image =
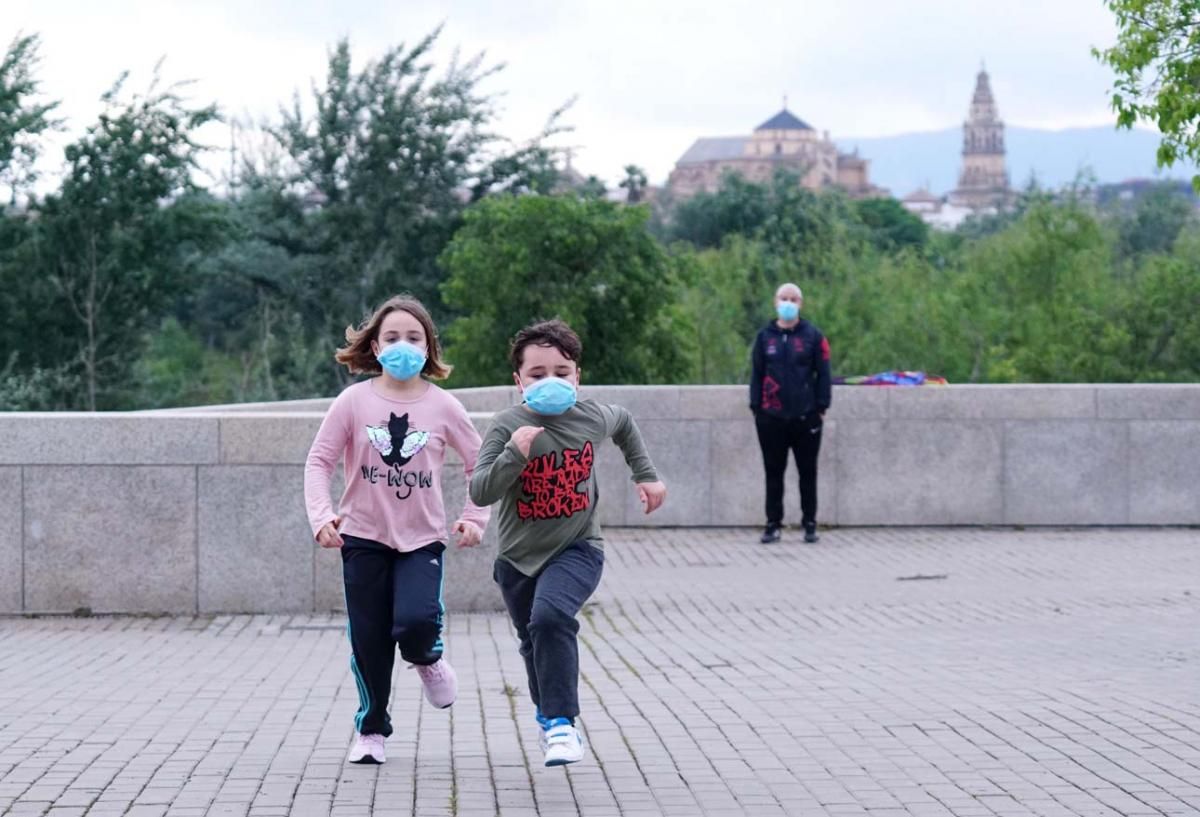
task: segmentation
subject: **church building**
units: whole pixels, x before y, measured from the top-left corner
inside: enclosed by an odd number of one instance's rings
[[[732,172],[751,182],[761,183],[769,181],[778,169],[786,169],[796,174],[804,187],[814,190],[837,188],[854,197],[883,196],[888,192],[870,184],[868,160],[853,153],[842,153],[831,140],[827,131],[822,134],[786,109],[786,103],[782,110],[759,126],[749,136],[709,137],[698,139],[677,162],[667,181],[667,189],[674,200],[682,200],[702,191],[716,191],[725,173]]]

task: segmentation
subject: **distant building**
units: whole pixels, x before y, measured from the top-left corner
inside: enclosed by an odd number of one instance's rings
[[[929,225],[939,229],[953,230],[976,211],[969,207],[947,202],[945,198],[936,196],[923,187],[905,197],[901,201],[902,206],[907,210],[917,215]]]
[[[558,177],[551,191],[553,193],[562,193],[577,190],[587,184],[587,178],[573,167],[573,151],[567,149],[564,166],[560,167],[555,167]]]
[[[804,187],[815,190],[837,188],[854,197],[882,196],[888,193],[869,182],[869,162],[855,153],[842,153],[830,139],[828,133],[820,134],[811,126],[788,111],[786,107],[762,124],[749,136],[699,138],[677,162],[667,181],[667,190],[674,199],[682,200],[702,191],[712,192],[718,189],[722,178],[728,172],[736,173],[747,181],[762,183],[770,180],[778,169],[786,169],[796,174]]]
[[[922,187],[906,196],[901,201],[902,206],[910,212],[920,215],[935,213],[940,210],[944,202],[941,198],[929,192],[926,188]]]
[[[1004,125],[999,116],[986,70],[979,71],[968,117],[963,129],[962,165],[957,188],[948,194],[949,203],[979,211],[994,211],[1004,208],[1012,202],[1013,196],[1005,163]]]
[[[1133,178],[1114,183],[1096,185],[1093,189],[1093,197],[1097,204],[1104,206],[1120,203],[1127,205],[1134,205],[1148,195],[1168,191],[1189,201],[1195,207],[1200,207],[1200,201],[1190,181],[1155,178]]]
[[[1006,164],[1004,125],[1000,119],[987,72],[982,69],[978,74],[968,116],[963,128],[962,162],[957,187],[944,196],[937,196],[923,186],[900,200],[903,206],[932,226],[942,229],[954,229],[971,215],[994,213],[1012,204],[1015,197],[1010,185]]]

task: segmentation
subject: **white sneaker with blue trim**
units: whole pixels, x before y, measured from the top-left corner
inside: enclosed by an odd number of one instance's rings
[[[570,764],[582,760],[584,753],[583,741],[579,732],[569,719],[563,718],[554,718],[549,721],[545,731],[546,745],[544,766],[550,767]]]

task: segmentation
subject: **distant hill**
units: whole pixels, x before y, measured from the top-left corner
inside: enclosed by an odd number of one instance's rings
[[[1160,175],[1154,162],[1160,135],[1154,132],[1141,130],[1125,131],[1106,126],[1053,131],[1014,127],[1006,127],[1008,169],[1013,186],[1021,189],[1034,173],[1042,186],[1054,188],[1073,181],[1080,169],[1089,168],[1099,183],[1115,183],[1130,179],[1151,177],[1189,179],[1196,169],[1190,166],[1177,166]],[[899,199],[921,186],[927,186],[934,194],[944,194],[955,187],[961,162],[961,127],[943,130],[894,136],[835,140],[843,151],[858,149],[862,156],[870,160],[870,175],[872,182],[888,189]]]

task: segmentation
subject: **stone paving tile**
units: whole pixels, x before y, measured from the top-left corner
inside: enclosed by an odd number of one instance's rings
[[[451,615],[446,640],[460,679],[460,700],[447,712],[424,705],[415,673],[397,665],[388,764],[363,768],[344,764],[356,701],[341,616],[227,616],[192,618],[0,619],[0,815],[139,817],[361,815],[819,815],[881,817],[1018,817],[1199,815],[1200,796],[1200,532],[1193,530],[858,529],[826,531],[818,546],[803,545],[793,532],[778,546],[760,546],[750,530],[611,530],[604,584],[581,618],[581,695],[589,758],[567,770],[542,768],[514,634],[501,615]]]

